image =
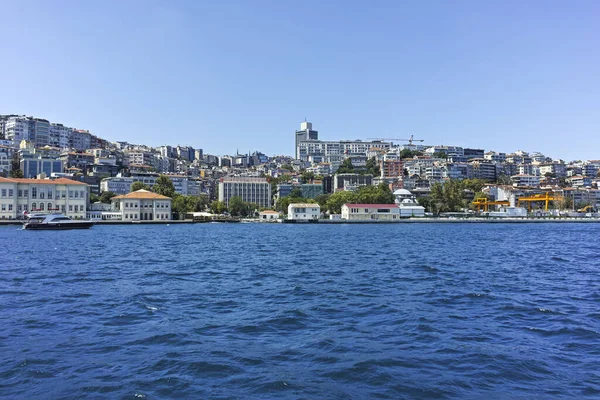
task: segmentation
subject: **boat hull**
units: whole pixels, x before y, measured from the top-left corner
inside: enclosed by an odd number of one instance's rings
[[[26,223],[22,228],[29,230],[59,230],[82,229],[87,229],[91,228],[94,224],[94,222],[76,222],[74,223],[53,223],[48,224],[40,223]]]

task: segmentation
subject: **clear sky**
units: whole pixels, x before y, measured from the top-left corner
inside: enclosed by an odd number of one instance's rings
[[[430,144],[460,145],[509,152],[520,149],[566,159],[600,159],[600,1],[432,1],[266,0],[122,1],[0,0],[0,112],[33,115],[89,131],[103,138],[152,145],[191,145],[213,155],[260,150],[267,154],[293,154],[294,132],[306,117],[324,139],[406,138],[412,134]]]

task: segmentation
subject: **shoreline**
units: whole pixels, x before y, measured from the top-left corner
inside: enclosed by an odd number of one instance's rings
[[[390,221],[364,220],[318,220],[318,222],[297,220],[292,221],[286,220],[282,221],[236,220],[205,221],[183,220],[157,221],[96,221],[94,225],[156,225],[203,224],[212,223],[225,224],[240,223],[267,224],[282,224],[305,225],[324,224],[328,225],[349,224],[403,224],[426,223],[473,224],[481,224],[514,223],[520,224],[533,223],[600,223],[600,218],[566,218],[410,218]],[[0,226],[13,226],[22,225],[22,221],[18,220],[0,220]]]

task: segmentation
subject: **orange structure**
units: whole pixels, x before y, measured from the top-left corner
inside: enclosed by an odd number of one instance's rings
[[[520,197],[517,202],[518,206],[520,207],[521,202],[527,202],[528,207],[528,212],[531,212],[532,203],[544,203],[544,211],[548,211],[549,202],[554,201],[561,200],[561,196],[555,196],[550,194],[550,192],[546,192],[545,194],[538,194],[531,196],[524,197]]]
[[[510,206],[510,202],[508,201],[490,201],[489,199],[485,198],[477,198],[471,203],[477,206],[477,213],[481,212],[481,208],[483,207],[483,211],[486,212],[489,210],[489,206],[498,205]]]

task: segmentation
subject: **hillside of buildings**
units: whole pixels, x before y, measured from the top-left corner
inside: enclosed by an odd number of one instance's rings
[[[393,203],[392,193],[400,189],[407,190],[429,212],[474,210],[473,200],[477,198],[508,202],[514,206],[523,198],[549,193],[553,197],[552,208],[558,210],[597,209],[600,205],[600,160],[580,160],[566,161],[520,150],[509,153],[451,145],[429,145],[422,139],[323,140],[310,122],[303,122],[298,130],[290,130],[290,141],[294,143],[293,156],[268,156],[258,151],[246,154],[214,155],[188,145],[170,144],[154,147],[122,141],[111,142],[89,131],[34,117],[0,114],[0,176],[6,178],[0,181],[0,218],[14,218],[24,211],[40,210],[40,198],[29,198],[37,184],[76,182],[86,191],[74,190],[85,199],[76,205],[80,217],[91,211],[111,213],[117,202],[110,200],[140,190],[167,196],[171,201],[169,210],[176,219],[188,212],[227,213],[244,216],[271,209],[285,214],[289,203],[318,203],[323,213],[339,213],[341,204],[352,202],[372,203],[384,199]],[[41,204],[44,211],[56,208],[46,197]],[[24,200],[20,203],[9,203],[9,193]],[[385,194],[375,195],[373,191],[387,187]],[[120,210],[120,217],[126,214],[138,218],[140,214],[128,214]],[[62,211],[69,213],[66,202]],[[17,189],[17,183],[28,189]]]

